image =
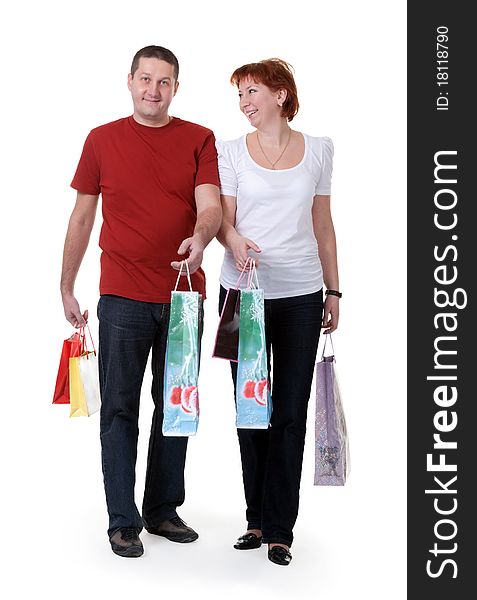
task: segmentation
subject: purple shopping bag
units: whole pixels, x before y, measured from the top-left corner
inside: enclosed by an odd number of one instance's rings
[[[349,447],[347,430],[338,381],[336,374],[335,359],[334,355],[324,356],[326,341],[321,360],[316,365],[316,405],[315,428],[315,474],[314,485],[343,486],[349,474]]]

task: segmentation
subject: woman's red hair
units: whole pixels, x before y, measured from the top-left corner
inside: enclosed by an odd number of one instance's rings
[[[287,90],[286,99],[282,107],[282,116],[291,122],[297,113],[299,108],[297,89],[293,74],[293,69],[289,63],[277,58],[271,58],[255,63],[250,63],[242,66],[235,70],[230,79],[232,84],[238,86],[243,79],[249,78],[257,83],[261,83],[275,92],[281,89]]]

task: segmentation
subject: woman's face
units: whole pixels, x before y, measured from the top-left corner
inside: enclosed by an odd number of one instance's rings
[[[257,128],[274,120],[281,118],[281,106],[287,94],[282,90],[275,92],[262,83],[257,83],[248,77],[239,82],[238,90],[240,101],[240,109],[245,115],[253,126]]]

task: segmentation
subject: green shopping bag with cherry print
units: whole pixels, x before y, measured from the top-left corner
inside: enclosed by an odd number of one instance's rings
[[[200,300],[199,293],[192,290],[187,261],[182,261],[175,289],[171,294],[170,319],[169,321],[164,374],[164,393],[163,402],[164,414],[162,430],[164,436],[185,436],[196,435],[199,417],[198,378],[199,366],[199,320]],[[190,291],[177,291],[179,281],[184,263],[186,268]]]
[[[264,303],[264,290],[259,288],[255,264],[253,264],[250,274],[247,288],[240,290],[240,311],[238,361],[236,392],[236,427],[248,429],[268,429],[272,410],[272,403],[268,375],[267,356],[265,334]]]

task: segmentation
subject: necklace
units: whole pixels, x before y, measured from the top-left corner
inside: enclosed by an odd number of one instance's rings
[[[291,128],[289,128],[289,132],[288,139],[282,151],[279,156],[274,162],[270,161],[270,160],[265,153],[260,142],[258,130],[257,133],[257,138],[258,144],[263,155],[267,161],[272,167],[275,171],[275,166],[282,157],[286,150],[290,141],[291,137]]]

